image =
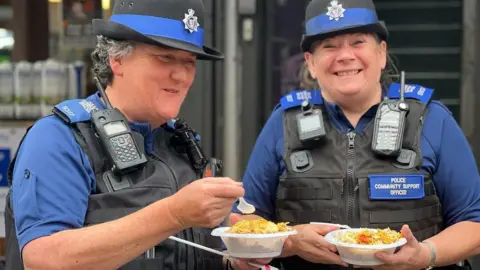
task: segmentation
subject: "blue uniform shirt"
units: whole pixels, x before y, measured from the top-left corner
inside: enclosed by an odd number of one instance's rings
[[[443,208],[443,216],[447,226],[463,221],[473,221],[480,222],[480,179],[476,163],[470,147],[462,131],[446,107],[437,101],[433,101],[428,104],[421,140],[421,148],[423,157],[421,170],[432,174],[436,189]],[[275,201],[279,178],[286,170],[285,164],[283,160],[284,147],[283,130],[283,111],[281,107],[273,112],[259,135],[248,163],[243,179],[243,185],[245,189],[245,199],[256,207],[256,214],[270,220],[275,218]],[[363,115],[354,129],[338,106],[324,101],[326,112],[333,125],[339,132],[344,133],[350,130],[360,133],[365,129],[368,123],[374,119],[378,105],[374,106]],[[238,213],[235,204],[232,211]]]
[[[77,142],[69,126],[56,116],[48,116],[38,121],[31,129],[20,147],[14,169],[11,201],[15,217],[16,230],[20,251],[29,242],[37,238],[50,235],[63,230],[83,227],[87,210],[89,195],[95,191],[95,177],[88,158]],[[148,153],[153,147],[153,131],[147,123],[129,123],[132,129],[145,136],[145,148]],[[87,100],[91,102],[98,108],[103,108],[98,95],[91,95]]]

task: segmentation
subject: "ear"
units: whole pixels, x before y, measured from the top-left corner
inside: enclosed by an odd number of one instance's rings
[[[119,76],[120,78],[123,74],[123,70],[122,59],[118,58],[115,58],[111,56],[109,58],[109,64],[112,70],[114,76]]]
[[[316,79],[315,71],[314,66],[314,59],[313,54],[309,52],[305,52],[304,55],[304,57],[308,66],[309,71],[312,78],[315,79]]]
[[[379,60],[380,62],[380,66],[382,70],[385,69],[387,62],[387,45],[385,41],[381,41],[379,45],[379,52],[380,56]]]

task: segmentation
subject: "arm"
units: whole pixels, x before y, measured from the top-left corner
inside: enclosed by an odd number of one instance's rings
[[[113,221],[85,228],[65,230],[52,235],[38,238],[27,244],[23,250],[24,265],[27,270],[48,269],[117,269],[160,242],[182,229],[169,210],[170,198],[162,200],[126,217]],[[162,217],[162,222],[159,222],[158,217]]]
[[[26,269],[114,269],[140,254],[147,249],[181,228],[168,210],[169,200],[159,202],[127,217],[107,223],[86,228],[82,228],[91,190],[95,187],[93,173],[86,156],[76,142],[69,128],[56,118],[51,117],[39,120],[30,131],[20,148],[15,165],[12,192],[12,201],[20,249]],[[163,217],[161,225],[154,217]]]
[[[219,178],[198,180],[184,187],[172,196],[154,203],[132,214],[116,220],[83,228],[90,192],[95,188],[93,172],[85,155],[66,126],[56,118],[50,117],[37,122],[23,142],[16,161],[12,189],[12,202],[20,251],[26,269],[116,269],[123,265],[173,234],[186,228],[195,227],[214,227],[221,223],[230,211],[234,201],[245,194],[241,184],[230,179]]]
[[[249,218],[256,217],[261,217],[269,220],[273,220],[275,216],[275,206],[276,192],[280,175],[284,169],[282,165],[283,143],[283,125],[282,123],[283,111],[279,109],[273,112],[258,137],[249,160],[247,166],[243,179],[243,184],[245,191],[245,200],[255,206],[256,212]],[[232,208],[233,213],[241,214],[237,208],[238,202]],[[242,215],[242,220],[246,217]]]
[[[431,110],[429,120],[425,122],[424,136],[431,145],[436,157],[436,168],[434,179],[440,199],[442,203],[444,218],[447,228],[439,234],[427,240],[431,242],[437,249],[437,265],[447,265],[455,263],[478,253],[480,245],[480,197],[480,179],[474,157],[467,141],[453,117],[440,105],[433,103]],[[438,120],[443,123],[440,133],[437,127],[430,129],[428,125],[438,125]],[[442,119],[437,119],[435,115],[441,115]]]

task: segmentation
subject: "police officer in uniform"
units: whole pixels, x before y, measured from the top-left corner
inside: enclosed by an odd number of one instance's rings
[[[244,194],[241,184],[226,178],[203,178],[206,159],[198,145],[198,136],[182,119],[174,120],[193,81],[197,60],[218,60],[223,58],[222,54],[204,45],[204,14],[201,0],[131,0],[115,2],[113,14],[109,20],[93,20],[93,27],[99,41],[93,54],[94,73],[106,94],[101,91],[85,99],[69,100],[55,106],[53,115],[40,119],[29,129],[10,168],[9,180],[11,187],[6,206],[7,269],[133,269],[138,270],[159,269],[196,270],[224,269],[221,256],[201,251],[168,239],[171,235],[221,250],[221,239],[210,236],[211,228],[219,225],[228,214],[235,200]],[[109,103],[118,111],[110,109]]]
[[[266,123],[253,149],[243,180],[247,200],[257,208],[254,215],[278,222],[290,222],[299,233],[289,238],[281,256],[274,260],[285,269],[353,269],[339,257],[335,247],[327,242],[323,236],[339,227],[332,225],[309,224],[317,222],[348,225],[352,227],[391,228],[402,232],[408,242],[394,254],[377,253],[377,258],[385,263],[372,269],[469,269],[465,259],[477,253],[480,246],[480,178],[472,152],[461,130],[447,108],[439,102],[431,100],[434,89],[406,83],[388,83],[382,75],[387,72],[387,29],[378,21],[373,2],[368,0],[312,0],[306,10],[306,29],[301,44],[310,73],[317,81],[321,90],[298,91],[285,95]],[[399,115],[399,120],[384,118],[389,115]],[[232,219],[251,218],[232,214]],[[404,102],[400,98],[401,85],[404,90]],[[403,133],[400,128],[401,114],[404,120]],[[400,136],[401,145],[394,142]]]

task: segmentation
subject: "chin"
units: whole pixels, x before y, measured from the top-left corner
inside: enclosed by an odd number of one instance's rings
[[[361,91],[360,89],[342,89],[342,91],[339,91],[340,94],[344,96],[354,96],[362,92]]]

